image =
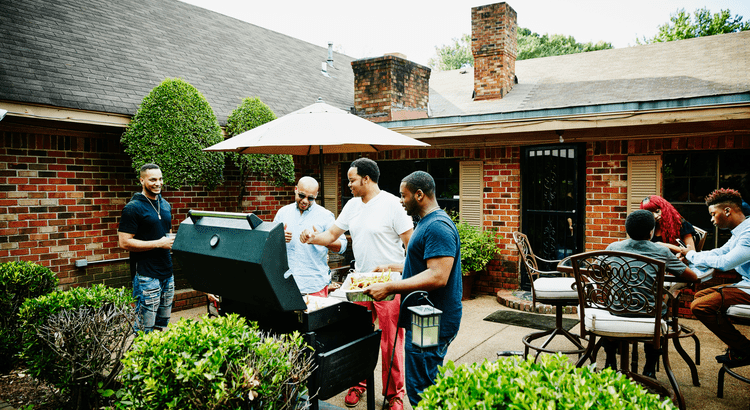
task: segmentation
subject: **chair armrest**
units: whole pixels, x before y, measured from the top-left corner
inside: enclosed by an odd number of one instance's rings
[[[535,256],[538,261],[541,261],[547,263],[555,264],[555,265],[559,264],[562,260],[563,259],[555,260],[549,260],[536,256]]]

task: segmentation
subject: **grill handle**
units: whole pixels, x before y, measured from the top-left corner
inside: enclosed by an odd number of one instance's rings
[[[212,211],[204,211],[188,210],[188,216],[192,221],[194,225],[197,221],[197,220],[203,217],[212,217],[232,219],[246,219],[253,230],[263,222],[259,217],[252,213],[247,214],[243,213],[236,213]]]

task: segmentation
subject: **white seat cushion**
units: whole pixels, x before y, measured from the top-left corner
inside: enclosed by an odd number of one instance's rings
[[[750,305],[731,305],[727,310],[727,315],[732,316],[750,319]]]
[[[576,290],[572,289],[575,279],[566,277],[556,277],[552,278],[539,278],[533,282],[533,288],[537,299],[569,299],[578,300],[578,294]]]
[[[654,333],[654,318],[616,316],[603,309],[591,308],[586,308],[585,311],[584,323],[586,330],[600,335],[611,336],[640,337],[652,337]],[[664,334],[667,330],[667,323],[662,319],[662,331]]]

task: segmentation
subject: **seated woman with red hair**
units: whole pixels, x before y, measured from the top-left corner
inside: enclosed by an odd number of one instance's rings
[[[695,250],[695,244],[694,237],[698,235],[692,224],[685,220],[674,207],[673,205],[660,196],[652,195],[644,199],[639,208],[650,211],[654,214],[656,222],[654,234],[652,241],[669,248],[674,253],[680,253],[680,245],[689,250]],[[680,240],[684,244],[679,244]]]

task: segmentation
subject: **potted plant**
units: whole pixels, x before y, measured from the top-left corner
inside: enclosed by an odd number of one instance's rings
[[[498,245],[497,240],[502,239],[502,235],[498,233],[496,229],[488,229],[484,230],[459,220],[457,214],[452,214],[451,216],[457,228],[461,243],[460,247],[463,281],[463,296],[462,300],[467,300],[470,296],[475,274],[480,271],[484,270],[487,265],[495,256],[498,251]]]

